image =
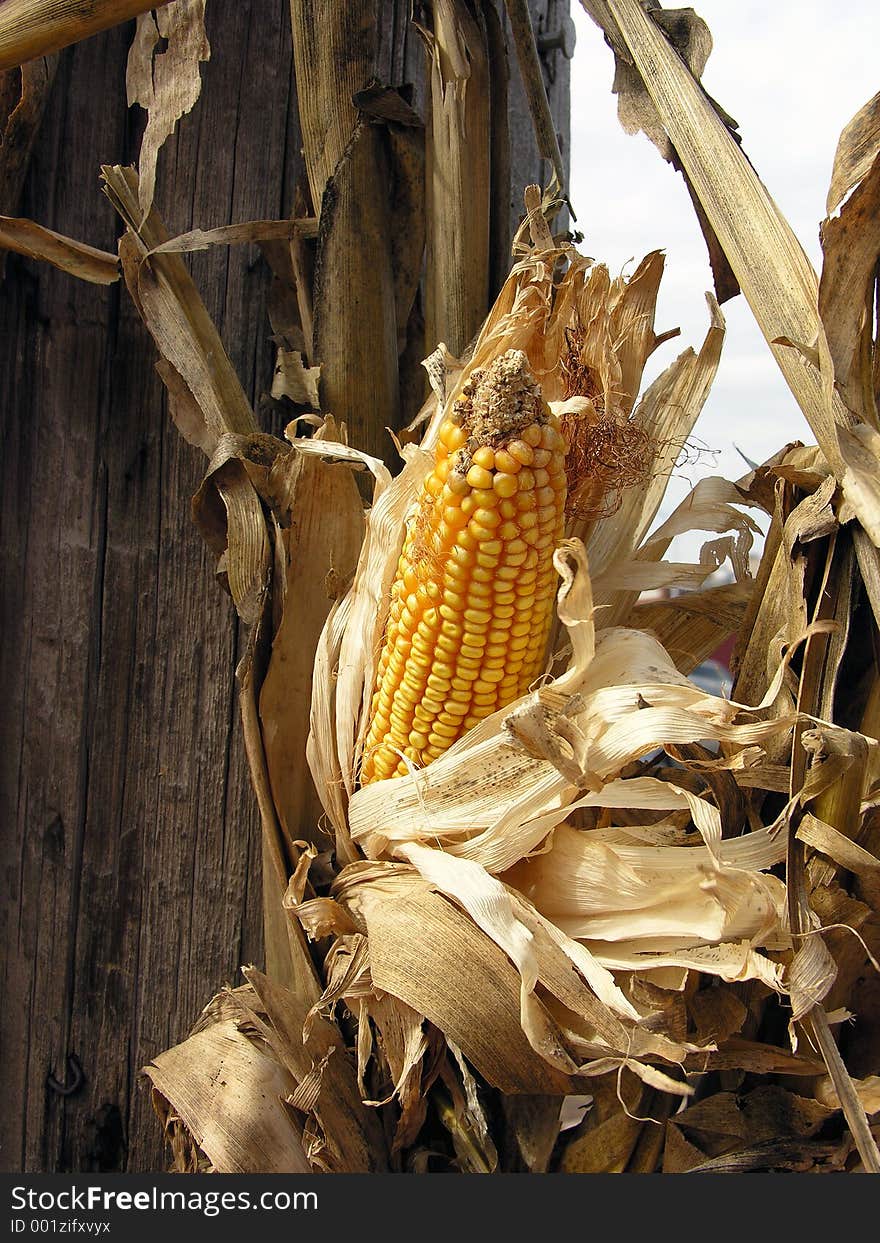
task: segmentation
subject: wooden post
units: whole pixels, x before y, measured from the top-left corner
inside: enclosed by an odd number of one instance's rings
[[[204,461],[174,430],[154,367],[155,352],[123,287],[88,286],[52,269],[10,254],[0,302],[0,387],[3,413],[2,600],[0,789],[5,877],[1,919],[3,1109],[0,1113],[0,1164],[9,1171],[159,1171],[165,1164],[162,1140],[139,1069],[155,1054],[183,1038],[217,985],[240,982],[239,965],[262,960],[260,831],[242,745],[234,673],[243,642],[230,600],[210,583],[216,567],[190,522],[189,507]],[[203,94],[159,159],[156,203],[172,232],[292,214],[301,147],[294,83],[289,0],[207,6],[211,59],[203,68]],[[140,116],[125,107],[124,71],[133,27],[128,23],[62,51],[18,212],[58,231],[114,251],[119,224],[98,186],[99,164],[133,162]],[[241,246],[193,254],[191,270],[265,431],[280,432],[285,415],[268,401],[274,358],[266,310],[271,277],[255,246]],[[407,4],[381,0],[378,55],[379,77],[392,86],[413,80],[416,109],[425,99],[423,48],[406,21]],[[524,183],[540,176],[530,127],[512,103],[511,216],[518,219]],[[551,93],[567,155],[567,60],[557,54]],[[561,14],[566,0],[543,0],[532,7],[537,31]],[[512,100],[516,100],[517,68],[511,52]]]

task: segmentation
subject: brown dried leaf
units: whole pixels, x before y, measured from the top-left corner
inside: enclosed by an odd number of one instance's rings
[[[722,303],[739,292],[739,286],[727,257],[688,173],[682,165],[666,127],[663,117],[645,84],[642,74],[635,64],[613,13],[613,7],[602,0],[581,0],[585,10],[604,30],[615,53],[615,76],[612,90],[618,97],[618,116],[623,129],[630,134],[644,132],[666,161],[682,174],[707,245],[718,301]],[[691,9],[666,9],[652,5],[650,15],[698,84],[712,49],[712,36],[706,23]],[[736,142],[740,141],[735,121],[703,91],[703,97],[713,109]]]
[[[50,5],[44,0],[5,0],[0,11],[0,71],[17,66],[86,38],[100,31],[124,22],[156,5],[154,0],[77,0],[54,0]]]
[[[280,1102],[294,1091],[297,1083],[278,1062],[258,1049],[231,1018],[208,1026],[196,1035],[160,1054],[144,1070],[153,1085],[173,1107],[200,1149],[206,1153],[217,1173],[311,1173],[298,1133]]]
[[[97,284],[108,285],[118,281],[120,273],[117,256],[64,236],[26,219],[0,216],[0,246],[35,259],[48,262],[57,268],[81,279]]]
[[[727,1092],[717,1093],[695,1104],[676,1116],[675,1125],[688,1137],[694,1136],[707,1153],[714,1155],[730,1151],[738,1146],[791,1138],[806,1139],[816,1135],[832,1111],[817,1101],[795,1095],[776,1085],[757,1087],[743,1097]]]
[[[254,220],[221,226],[206,230],[197,228],[169,239],[155,246],[149,253],[154,254],[187,253],[206,250],[215,245],[229,245],[260,242],[271,243],[290,241],[302,231],[302,221],[285,219],[281,220]]]
[[[139,225],[138,179],[135,170],[104,166],[102,170],[108,196],[129,228],[119,243],[123,272],[132,297],[159,350],[183,378],[203,412],[207,427],[215,442],[223,432],[256,433],[255,417],[214,325],[179,254],[146,256],[149,251],[169,239],[165,227],[155,210]]]
[[[313,1017],[306,1042],[303,1031],[309,1004],[301,994],[281,987],[252,967],[243,972],[265,1008],[268,1021],[267,1037],[277,1058],[300,1083],[323,1061],[315,1111],[336,1169],[341,1172],[377,1172],[386,1168],[386,1150],[379,1118],[375,1111],[365,1107],[360,1099],[354,1068],[347,1054],[343,1037],[336,1024],[324,1018]]]
[[[371,893],[364,906],[370,945],[373,985],[400,998],[442,1030],[486,1079],[505,1092],[564,1095],[574,1090],[572,1079],[551,1067],[530,1047],[520,1022],[520,979],[504,953],[482,933],[471,920],[445,900],[425,887],[391,899]]]
[[[139,17],[135,39],[132,45],[126,76],[128,103],[130,107],[138,102],[149,114],[141,146],[139,166],[140,182],[138,190],[141,218],[146,218],[153,202],[158,154],[166,139],[173,133],[179,119],[191,110],[197,101],[201,90],[200,64],[210,58],[210,48],[204,26],[205,0],[175,0],[156,9],[155,18],[148,12]],[[153,55],[160,38],[166,41],[165,49]]]
[[[277,458],[270,473],[270,486],[276,495],[285,494],[284,509],[278,513],[276,537],[282,560],[275,578],[284,582],[282,615],[272,643],[272,653],[260,693],[260,719],[275,808],[289,840],[300,836],[317,843],[326,842],[318,826],[323,812],[306,764],[306,744],[309,727],[313,672],[317,642],[333,602],[323,587],[327,574],[334,573],[347,582],[354,570],[364,533],[364,509],[352,471],[343,463],[328,463],[316,457],[300,455],[295,447]]]
[[[396,428],[399,416],[398,344],[392,252],[391,206],[388,200],[389,159],[380,128],[363,119],[357,125],[326,186],[319,223],[313,291],[313,359],[321,363],[321,409],[347,425],[353,442],[361,449],[380,457],[387,454],[390,445],[385,427]]]
[[[752,586],[745,583],[733,583],[680,594],[671,599],[638,602],[629,615],[630,624],[656,635],[682,672],[689,673],[714,653],[725,639],[738,631],[752,594]]]
[[[687,1000],[687,1006],[696,1028],[696,1042],[700,1044],[716,1043],[720,1045],[733,1035],[741,1031],[748,1015],[746,1007],[731,988],[720,986],[699,989]]]
[[[880,254],[880,138],[878,134],[874,157],[864,175],[836,217],[826,219],[820,228],[824,260],[819,290],[819,311],[825,332],[836,388],[854,415],[876,427],[878,419],[873,384],[872,352],[873,296],[877,261]]]
[[[734,1036],[725,1041],[720,1049],[706,1053],[690,1055],[686,1064],[689,1070],[741,1070],[761,1075],[792,1075],[812,1077],[822,1073],[825,1064],[819,1058],[793,1054],[776,1046],[742,1039]]]
[[[304,365],[302,352],[295,350],[289,350],[279,347],[270,395],[276,400],[285,397],[297,404],[316,410],[321,406],[318,389],[321,370],[320,366],[308,367]]]
[[[831,216],[853,188],[861,182],[867,174],[880,146],[880,91],[853,118],[843,129],[838,142],[826,204],[827,215]]]
[[[490,242],[490,118],[491,94],[488,75],[488,55],[484,33],[463,0],[436,0],[431,7],[431,29],[419,27],[426,43],[430,63],[431,121],[427,134],[427,215],[426,344],[430,350],[442,340],[455,355],[461,355],[478,331],[488,311]]]

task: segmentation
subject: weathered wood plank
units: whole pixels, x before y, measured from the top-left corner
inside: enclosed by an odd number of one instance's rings
[[[259,826],[240,739],[234,672],[242,642],[229,598],[213,583],[214,567],[189,520],[189,505],[204,463],[171,425],[154,365],[155,353],[123,288],[86,286],[53,269],[10,255],[0,295],[0,408],[2,412],[0,793],[3,876],[0,910],[0,1089],[0,1167],[12,1171],[162,1169],[162,1140],[138,1069],[156,1053],[182,1038],[213,991],[262,954]],[[157,205],[173,232],[290,213],[299,159],[288,0],[208,7],[212,59],[203,68],[203,96],[160,156]],[[64,51],[24,191],[21,213],[59,231],[113,251],[118,225],[98,186],[98,164],[132,162],[142,118],[124,108],[125,61],[132,30],[129,24]],[[278,432],[283,416],[265,401],[274,362],[266,313],[269,273],[253,246],[197,252],[187,261],[264,427]],[[406,4],[388,1],[388,31],[380,55],[391,82],[413,81],[417,108],[424,100],[423,51],[405,20]],[[523,184],[541,172],[535,154],[517,159],[510,210],[519,219]],[[48,1076],[64,1081],[72,1054],[83,1068],[84,1083],[68,1097],[50,1090]],[[557,108],[568,68],[557,56]],[[514,147],[530,142],[530,126],[519,124]]]
[[[18,816],[6,826],[5,948],[3,1165],[10,1169],[161,1169],[163,1143],[137,1070],[156,1052],[183,1037],[213,990],[246,962],[261,959],[259,833],[236,719],[234,673],[240,643],[230,601],[213,583],[213,566],[188,517],[202,462],[171,426],[153,366],[155,353],[123,290],[98,291],[18,258],[11,263],[3,298],[4,550],[12,566],[4,608],[4,739],[4,787]],[[292,200],[290,35],[287,4],[236,5],[207,18],[214,59],[205,67],[202,99],[160,161],[159,206],[174,230],[282,214]],[[31,170],[23,211],[46,224],[113,250],[117,223],[98,189],[98,163],[131,160],[135,149],[122,86],[131,27],[109,33],[66,52]],[[270,388],[273,360],[265,310],[268,277],[254,247],[241,247],[194,256],[192,269],[248,392],[256,400]],[[69,1053],[81,1062],[86,1082],[69,1098],[47,1090],[47,1075],[63,1078]]]

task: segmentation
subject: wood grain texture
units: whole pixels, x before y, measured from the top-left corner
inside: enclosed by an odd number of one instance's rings
[[[11,254],[0,298],[0,407],[2,422],[0,721],[0,788],[3,873],[0,912],[0,1090],[0,1168],[11,1171],[161,1171],[167,1160],[140,1067],[185,1035],[218,985],[239,982],[239,964],[263,961],[260,830],[243,751],[234,671],[244,649],[231,602],[214,581],[215,566],[190,521],[190,500],[200,481],[204,458],[174,428],[154,365],[157,355],[123,287],[88,286],[45,265]],[[207,30],[212,48],[200,100],[159,156],[157,204],[172,233],[290,214],[301,145],[293,87],[289,0],[208,5]],[[19,212],[57,231],[113,251],[120,226],[99,189],[98,165],[133,161],[143,114],[125,109],[125,62],[133,27],[127,24],[64,50],[33,153]],[[280,432],[284,417],[268,399],[274,361],[266,310],[271,274],[254,245],[200,251],[185,258],[265,431]],[[414,105],[422,111],[421,53],[400,0],[384,9],[378,61],[392,82],[414,81]],[[50,1090],[47,1079],[68,1080],[70,1056],[81,1064],[85,1082],[68,1097]],[[525,159],[516,175],[535,179],[539,169]],[[518,218],[522,193],[519,179],[510,195]]]
[[[520,75],[506,14],[502,12],[502,21],[509,50],[510,70],[509,105],[511,155],[510,229],[512,237],[524,215],[523,187],[530,184],[546,185],[550,177],[550,166],[539,154],[526,95]],[[559,144],[563,162],[567,165],[570,158],[570,63],[559,50],[551,50],[540,57],[552,115],[555,119]],[[536,38],[555,34],[570,11],[570,0],[529,0],[529,9]],[[567,227],[567,213],[561,212],[554,224],[554,230],[559,231]]]
[[[163,1169],[162,1139],[138,1070],[150,1057],[184,1037],[217,985],[238,979],[239,964],[262,959],[259,830],[242,748],[234,673],[241,644],[231,602],[214,583],[214,564],[190,523],[189,508],[204,462],[173,428],[154,366],[155,352],[123,290],[99,290],[17,256],[10,258],[0,313],[4,465],[2,522],[4,559],[2,772],[4,857],[2,1057],[5,1107],[0,1122],[0,1163],[8,1170]],[[203,98],[160,159],[158,204],[173,231],[281,215],[290,208],[295,137],[288,5],[219,6],[207,23],[216,58],[204,69]],[[136,117],[124,107],[124,67],[132,29],[126,26],[64,52],[25,191],[23,213],[72,236],[115,250],[117,223],[98,186],[98,163],[133,159]],[[265,310],[269,278],[254,246],[196,254],[191,268],[249,395],[256,401],[270,388],[273,361]],[[77,1056],[86,1079],[80,1091],[63,1098],[47,1088],[47,1075],[63,1080],[68,1056]]]

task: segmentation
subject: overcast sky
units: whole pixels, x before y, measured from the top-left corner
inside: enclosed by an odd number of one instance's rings
[[[703,79],[708,92],[738,121],[744,148],[818,270],[821,258],[818,237],[837,138],[845,123],[880,89],[880,3],[876,0],[776,0],[698,0],[693,6],[712,31],[714,46]],[[626,136],[616,118],[616,97],[611,94],[613,59],[600,31],[573,0],[572,11],[578,38],[572,66],[571,198],[585,239],[581,249],[615,271],[653,249],[664,248],[668,261],[658,303],[657,330],[680,326],[683,334],[657,351],[646,374],[650,380],[687,344],[698,348],[708,325],[703,291],[712,287],[705,247],[683,182],[643,135]],[[790,439],[814,440],[740,294],[723,306],[728,330],[718,376],[694,434],[717,454],[685,472],[692,482],[701,474],[719,473],[735,479],[748,469],[734,446],[761,462]],[[666,494],[678,501],[688,489],[682,478]]]

